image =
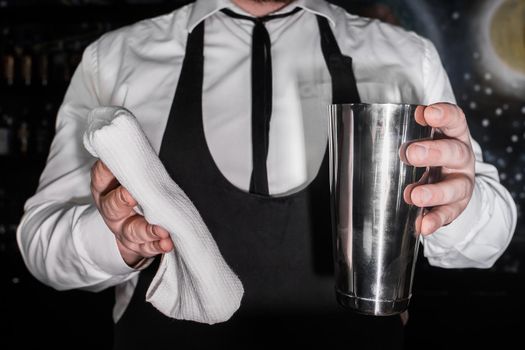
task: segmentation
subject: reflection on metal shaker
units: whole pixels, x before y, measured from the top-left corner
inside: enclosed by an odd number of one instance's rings
[[[429,169],[413,167],[402,162],[400,157],[409,141],[432,138],[433,132],[431,127],[419,125],[416,121],[416,113],[422,120],[423,106],[400,104],[348,104],[330,106],[330,182],[331,191],[336,289],[336,297],[340,304],[361,313],[376,315],[390,315],[402,312],[407,309],[410,300],[419,240],[416,224],[424,214],[423,209],[405,203],[403,194],[407,184],[428,182]]]

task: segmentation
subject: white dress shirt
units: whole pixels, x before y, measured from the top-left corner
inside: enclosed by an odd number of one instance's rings
[[[251,131],[251,44],[252,22],[228,17],[218,10],[225,7],[246,14],[229,0],[200,0],[166,15],[142,21],[104,35],[85,50],[82,61],[75,73],[57,117],[56,133],[37,193],[25,203],[25,213],[17,232],[18,243],[28,268],[41,281],[60,290],[78,288],[97,291],[116,285],[117,298],[114,313],[115,321],[121,316],[137,283],[138,271],[127,266],[120,256],[113,235],[105,225],[92,200],[90,190],[90,168],[95,160],[83,148],[82,139],[88,113],[92,108],[103,105],[124,106],[135,114],[154,148],[158,153],[183,61],[187,36],[196,25],[206,19],[205,44],[205,74],[203,92],[203,122],[208,147],[219,169],[232,184],[247,192],[252,168]],[[321,163],[327,145],[327,106],[331,100],[331,81],[321,50],[316,14],[328,18],[343,53],[353,58],[358,89],[363,102],[379,102],[425,104],[455,101],[447,75],[431,42],[413,33],[378,21],[358,17],[322,0],[298,0],[290,5],[305,9],[295,15],[266,23],[272,42],[273,78],[273,108],[267,166],[270,193],[277,196],[299,190],[313,180]],[[444,267],[490,267],[507,247],[516,225],[516,208],[510,195],[500,184],[496,168],[483,162],[479,145],[472,140],[477,159],[475,191],[469,205],[459,218],[423,241],[425,255],[432,265]],[[289,7],[278,12],[289,12]]]

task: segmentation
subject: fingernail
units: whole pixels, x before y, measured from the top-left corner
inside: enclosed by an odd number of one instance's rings
[[[421,161],[426,159],[428,153],[428,149],[426,147],[416,144],[410,146],[409,154],[409,159],[412,158],[413,160],[417,160]]]
[[[440,108],[429,106],[426,111],[428,117],[437,120],[441,119],[443,116],[443,112]]]
[[[419,193],[419,197],[422,203],[427,203],[431,200],[432,196],[432,192],[427,189],[423,187],[424,188],[420,188]]]

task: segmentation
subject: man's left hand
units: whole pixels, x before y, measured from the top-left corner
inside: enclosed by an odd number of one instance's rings
[[[422,125],[428,125],[434,128],[444,136],[440,139],[418,141],[410,144],[406,149],[406,160],[412,165],[418,167],[441,167],[442,171],[439,181],[432,184],[421,185],[415,184],[410,185],[405,189],[404,196],[406,202],[423,208],[433,207],[423,218],[417,222],[417,231],[424,235],[432,234],[441,227],[450,223],[458,217],[466,207],[472,196],[475,180],[475,158],[470,139],[470,134],[464,113],[458,106],[446,103],[440,103],[426,107],[422,113],[416,115],[416,121]]]

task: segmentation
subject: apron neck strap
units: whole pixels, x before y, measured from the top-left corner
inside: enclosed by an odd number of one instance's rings
[[[321,39],[321,46],[324,58],[331,76],[332,84],[332,103],[336,104],[351,103],[359,103],[361,102],[357,87],[356,80],[353,71],[352,58],[348,56],[343,55],[328,21],[325,17],[317,16]]]
[[[360,103],[361,101],[358,91],[355,77],[353,71],[353,63],[351,57],[343,55],[328,21],[325,17],[317,15],[317,19],[320,32],[322,52],[330,74],[332,82],[332,103],[336,104],[353,103]],[[203,51],[204,43],[205,21],[202,21],[188,36],[186,53],[183,66],[185,68],[193,67],[186,72],[184,68],[180,80],[185,80],[184,90],[194,90],[191,88],[200,89],[194,93],[202,93],[203,69]],[[185,73],[188,73],[188,77],[184,77]]]

